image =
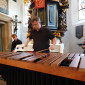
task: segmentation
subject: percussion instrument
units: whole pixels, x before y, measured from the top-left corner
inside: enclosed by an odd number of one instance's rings
[[[79,85],[80,82],[80,85],[85,85],[85,54],[77,53],[49,53],[51,54],[47,53],[38,53],[40,52],[33,54],[35,53],[25,52],[14,52],[16,53],[8,52],[0,52],[0,73],[7,82],[7,85],[62,85],[66,84],[64,85]],[[71,82],[68,84],[69,80]],[[13,83],[14,81],[14,84]]]

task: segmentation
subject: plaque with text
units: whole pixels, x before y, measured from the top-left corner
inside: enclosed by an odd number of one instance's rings
[[[81,26],[76,26],[76,37],[79,39],[83,37],[83,25],[79,25]]]

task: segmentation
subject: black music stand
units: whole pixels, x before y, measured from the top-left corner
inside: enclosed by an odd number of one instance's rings
[[[81,46],[84,51],[83,53],[85,54],[85,44],[83,43],[77,45]]]

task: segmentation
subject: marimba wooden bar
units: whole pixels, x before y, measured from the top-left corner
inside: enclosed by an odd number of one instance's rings
[[[27,52],[18,52],[14,53],[10,52],[0,52],[0,76],[1,74],[6,81],[7,83],[7,85],[85,85],[85,56],[84,54],[76,53],[62,53],[64,54],[60,53],[49,53],[51,54],[45,53],[37,53],[35,54]]]

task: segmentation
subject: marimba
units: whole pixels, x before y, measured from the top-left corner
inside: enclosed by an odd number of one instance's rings
[[[49,53],[51,54],[45,53],[38,53],[22,52],[18,52],[14,53],[10,52],[0,52],[0,73],[6,81],[7,83],[7,85],[85,85],[85,54],[75,53]]]

